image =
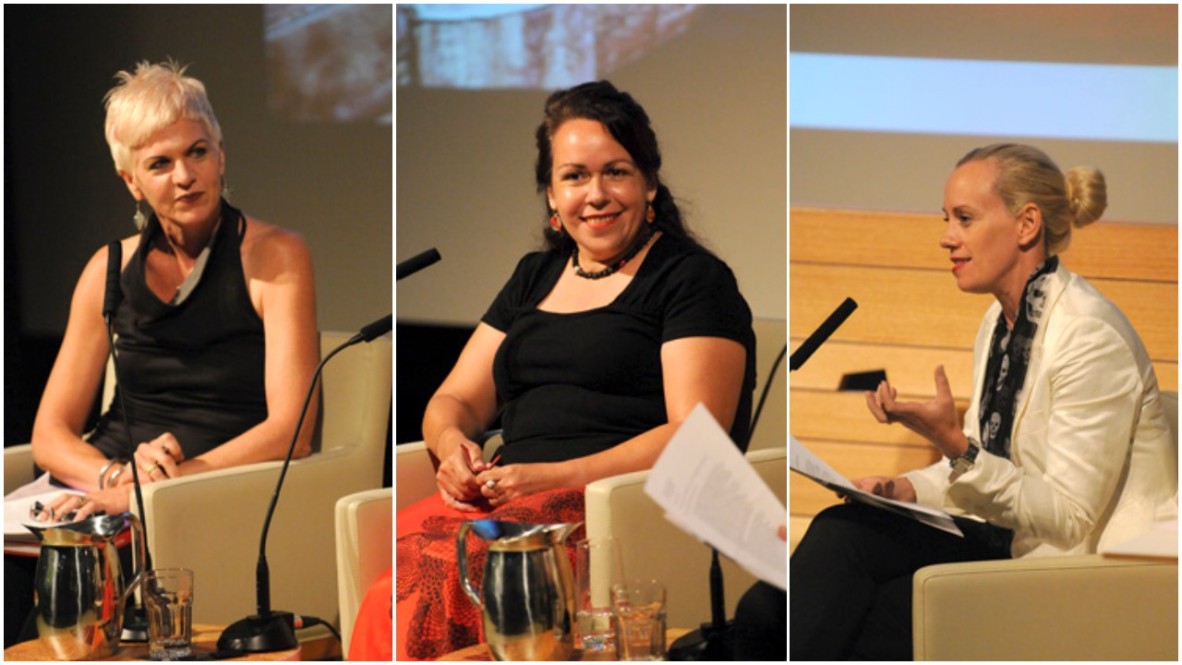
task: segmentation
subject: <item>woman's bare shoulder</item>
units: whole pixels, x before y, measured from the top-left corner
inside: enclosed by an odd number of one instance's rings
[[[246,231],[242,243],[242,254],[245,268],[249,272],[260,276],[288,270],[310,268],[311,258],[308,246],[302,235],[295,231],[247,215]]]

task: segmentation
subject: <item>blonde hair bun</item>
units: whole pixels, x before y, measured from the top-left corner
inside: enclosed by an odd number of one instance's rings
[[[1098,220],[1107,207],[1106,181],[1101,171],[1091,167],[1073,167],[1065,173],[1066,189],[1070,212],[1073,217],[1073,224],[1077,229],[1086,226]]]

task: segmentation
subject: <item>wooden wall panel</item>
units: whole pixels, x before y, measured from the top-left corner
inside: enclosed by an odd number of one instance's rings
[[[790,333],[792,337],[807,337],[848,295],[860,305],[832,339],[912,346],[971,349],[981,319],[993,299],[989,296],[965,294],[958,290],[951,275],[928,271],[804,263],[793,263],[791,267]],[[1177,361],[1178,351],[1177,324],[1178,291],[1176,283],[1098,279],[1090,281],[1094,287],[1117,305],[1136,329],[1152,358]]]
[[[934,369],[939,364],[944,364],[954,396],[967,399],[971,393],[972,350],[944,349],[894,346],[885,344],[851,342],[832,339],[821,346],[801,368],[790,375],[792,389],[825,390],[836,390],[844,374],[880,370],[885,370],[888,380],[901,394],[910,395],[934,394]],[[793,338],[791,348],[798,348],[805,338]]]
[[[927,446],[926,440],[899,424],[885,425],[876,421],[868,409],[862,392],[818,392],[793,389],[790,393],[791,434],[802,441],[845,441],[888,446]],[[967,401],[957,400],[958,409],[962,414],[967,405]],[[924,399],[924,395],[909,398]],[[900,399],[909,399],[904,394]]]
[[[792,262],[805,261],[866,266],[905,267],[931,269],[948,266],[947,252],[937,246],[945,225],[938,211],[926,214],[803,208],[793,208],[790,219],[790,256]],[[1071,244],[1062,255],[1065,263],[1072,271],[1090,278],[1101,277],[1171,282],[1177,282],[1178,266],[1177,259],[1178,227],[1172,224],[1149,224],[1102,221],[1074,232]]]
[[[934,370],[939,363],[944,365],[955,397],[969,399],[972,386],[972,354],[970,350],[898,346],[830,340],[816,351],[801,368],[791,374],[790,380],[793,389],[819,390],[835,390],[840,386],[842,375],[884,369],[891,384],[903,395],[934,395]],[[1155,360],[1154,365],[1162,390],[1178,391],[1178,364],[1176,360]],[[791,339],[790,348],[795,350],[805,340],[801,337]]]
[[[971,349],[978,325],[991,302],[989,297],[962,294],[957,288],[952,276],[931,271],[793,262],[790,266],[790,336],[803,338],[812,333],[846,297],[851,297],[860,305],[831,339],[897,345]]]

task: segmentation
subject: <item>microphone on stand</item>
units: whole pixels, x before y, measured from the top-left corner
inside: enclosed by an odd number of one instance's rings
[[[790,371],[795,371],[805,363],[817,349],[822,344],[841,326],[857,307],[857,303],[851,298],[847,297],[829,317],[801,345],[790,357]]]
[[[299,645],[295,635],[295,618],[293,613],[284,611],[272,611],[271,606],[269,568],[266,559],[266,545],[270,524],[276,508],[283,482],[289,467],[298,437],[318,380],[325,365],[338,353],[351,346],[361,342],[368,342],[392,330],[392,315],[387,315],[361,328],[359,333],[334,349],[321,360],[315,370],[273,494],[266,513],[260,540],[259,555],[256,571],[256,599],[257,613],[230,624],[219,637],[217,647],[219,651],[232,651],[252,653],[268,652],[294,649]]]
[[[294,649],[298,644],[294,634],[295,615],[285,611],[273,611],[271,607],[269,569],[266,559],[266,543],[270,525],[299,434],[318,380],[324,367],[331,358],[344,349],[361,342],[368,342],[392,330],[392,313],[363,327],[358,334],[336,348],[323,358],[316,368],[273,494],[265,516],[260,542],[258,562],[256,568],[256,613],[230,624],[219,637],[217,644],[219,652],[231,651],[257,653]],[[398,264],[396,268],[397,281],[430,266],[441,259],[439,252],[433,248]]]
[[[102,314],[106,325],[107,341],[116,383],[118,390],[125,392],[125,388],[119,378],[119,365],[115,351],[113,328],[114,317],[123,297],[120,282],[122,263],[122,244],[118,241],[113,241],[108,244],[108,258]],[[133,487],[143,532],[147,534],[147,523],[137,465],[134,458],[135,449],[127,414],[127,400],[122,400],[120,411],[128,445],[129,463],[132,469]],[[129,601],[137,604],[125,613],[120,640],[130,642],[147,642],[147,621],[145,608],[137,601]],[[149,549],[145,537],[143,570],[150,570],[152,567]]]
[[[396,281],[399,281],[437,262],[441,259],[441,255],[434,247],[397,264],[396,269]]]
[[[712,555],[710,575],[711,622],[702,624],[700,629],[691,632],[674,641],[669,650],[668,656],[669,660],[695,661],[700,660],[731,660],[733,656],[733,622],[726,621],[723,578],[717,549],[711,547]],[[852,298],[847,298],[801,345],[790,357],[790,372],[798,369],[845,321],[858,306]],[[753,431],[775,372],[784,355],[782,351],[774,363],[752,425]]]

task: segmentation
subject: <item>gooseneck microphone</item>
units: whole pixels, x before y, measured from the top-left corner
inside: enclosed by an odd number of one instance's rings
[[[122,383],[119,378],[119,366],[115,347],[113,329],[113,319],[123,296],[120,284],[122,261],[122,246],[120,241],[113,241],[108,244],[108,259],[103,307],[102,311],[106,323],[109,351],[112,361],[116,385],[123,391]],[[120,411],[127,439],[129,460],[132,472],[134,491],[142,528],[147,534],[147,524],[137,466],[134,457],[135,450],[127,415],[126,400],[122,400]],[[151,569],[151,560],[145,542],[145,569]]]
[[[845,321],[857,307],[857,303],[851,298],[847,297],[829,317],[801,345],[790,357],[790,371],[795,371],[807,361],[820,345],[824,343]]]
[[[334,349],[321,360],[315,370],[273,494],[266,513],[260,540],[258,560],[256,571],[256,597],[257,613],[235,622],[227,627],[218,639],[217,646],[220,651],[233,651],[255,653],[294,649],[299,645],[295,635],[295,618],[292,612],[272,611],[271,606],[269,568],[266,559],[266,546],[269,529],[277,504],[282,486],[291,461],[301,428],[323,368],[336,354],[351,346],[361,342],[369,342],[392,329],[392,315],[387,315],[363,327],[359,333]]]
[[[102,313],[105,323],[109,351],[117,389],[122,392],[126,392],[119,377],[119,367],[114,340],[113,323],[115,315],[123,297],[120,281],[122,265],[122,242],[113,240],[107,245],[108,257]],[[135,449],[127,412],[127,403],[125,399],[121,399],[120,415],[127,440],[128,457],[132,472],[134,494],[143,532],[147,533],[148,529],[137,465],[134,458]],[[130,642],[147,642],[147,622],[145,609],[137,604],[130,611],[126,612],[120,640]],[[143,545],[144,559],[143,570],[150,570],[152,566],[149,548],[145,537]]]
[[[120,285],[120,279],[122,263],[122,244],[118,241],[113,241],[108,244],[108,258],[102,315],[109,327],[119,305],[122,301],[122,293]]]
[[[437,262],[441,259],[441,255],[435,248],[431,248],[397,264],[396,269],[396,281],[399,281]]]

